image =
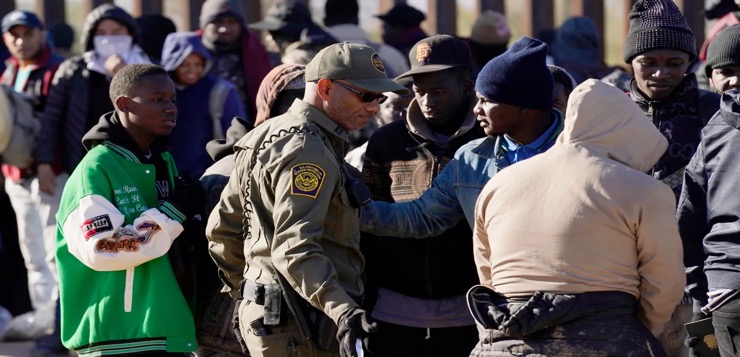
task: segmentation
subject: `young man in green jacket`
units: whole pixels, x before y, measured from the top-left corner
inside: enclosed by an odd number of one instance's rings
[[[63,344],[80,356],[137,354],[156,355],[191,352],[196,349],[195,329],[192,314],[175,275],[173,254],[175,241],[183,231],[183,221],[191,218],[202,210],[202,188],[178,177],[172,157],[156,139],[167,136],[176,123],[175,86],[164,69],[155,65],[142,64],[125,66],[112,78],[110,96],[116,110],[101,117],[99,123],[84,136],[83,144],[88,152],[72,174],[64,189],[58,215],[56,260],[59,269],[62,322],[61,331]]]

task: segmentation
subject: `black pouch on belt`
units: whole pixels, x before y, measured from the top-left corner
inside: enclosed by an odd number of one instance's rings
[[[264,315],[263,324],[269,326],[275,326],[280,324],[282,299],[282,291],[279,284],[270,284],[264,286]]]

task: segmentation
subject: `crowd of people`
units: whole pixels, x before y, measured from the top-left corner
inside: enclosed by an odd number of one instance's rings
[[[5,194],[0,195],[0,265],[7,271],[0,280],[0,339],[33,339],[33,356],[76,355],[201,356],[643,356],[736,355],[740,347],[740,203],[733,203],[740,121],[740,4],[723,1],[724,11],[707,12],[719,18],[699,52],[691,28],[672,0],[637,0],[631,9],[622,67],[605,65],[597,26],[587,17],[570,18],[550,36],[513,38],[505,15],[487,9],[475,22],[469,38],[423,32],[424,13],[404,3],[376,16],[383,22],[382,43],[372,41],[360,25],[357,0],[326,0],[324,25],[316,24],[305,4],[288,0],[273,2],[262,20],[248,25],[240,0],[205,0],[196,32],[178,32],[170,19],[158,14],[136,18],[109,2],[87,13],[80,37],[81,54],[71,54],[68,26],[51,31],[33,12],[16,10],[2,18],[2,36],[9,53],[0,81],[0,129],[0,146],[28,134],[30,165],[1,152]],[[20,109],[9,108],[20,99],[27,104],[37,130],[17,131]],[[14,317],[3,324],[3,312]]]

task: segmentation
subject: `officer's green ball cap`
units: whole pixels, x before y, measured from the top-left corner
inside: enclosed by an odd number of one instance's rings
[[[344,42],[334,44],[323,49],[306,65],[304,78],[306,82],[313,82],[323,78],[334,80],[343,80],[371,92],[392,92],[402,95],[410,94],[409,90],[400,84],[388,78],[382,61],[373,48],[365,45]]]

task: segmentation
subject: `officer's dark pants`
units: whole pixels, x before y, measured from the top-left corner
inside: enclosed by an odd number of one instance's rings
[[[250,357],[339,357],[339,351],[328,352],[320,350],[310,341],[303,339],[296,324],[291,316],[288,317],[284,325],[276,326],[262,326],[262,328],[257,328],[250,326],[250,322],[264,319],[264,307],[245,299],[239,306],[239,327],[241,334],[248,349]]]
[[[481,321],[488,316],[493,316],[483,323],[489,323],[488,329],[481,329],[480,340],[470,355],[477,357],[520,356],[617,356],[621,357],[666,356],[658,341],[636,317],[636,300],[631,295],[619,292],[602,292],[585,294],[563,295],[538,293],[528,301],[511,302],[507,303],[494,298],[492,304],[479,304],[477,321]]]
[[[715,336],[719,345],[720,354],[722,357],[731,356],[736,356],[740,355],[740,296],[737,295],[712,313],[712,322],[715,332]]]
[[[468,356],[478,340],[477,329],[475,325],[461,327],[441,328],[434,328],[430,329],[402,326],[381,321],[376,321],[380,327],[377,331],[369,335],[366,339],[368,354],[372,356],[381,357],[406,356],[434,356],[447,357]]]

